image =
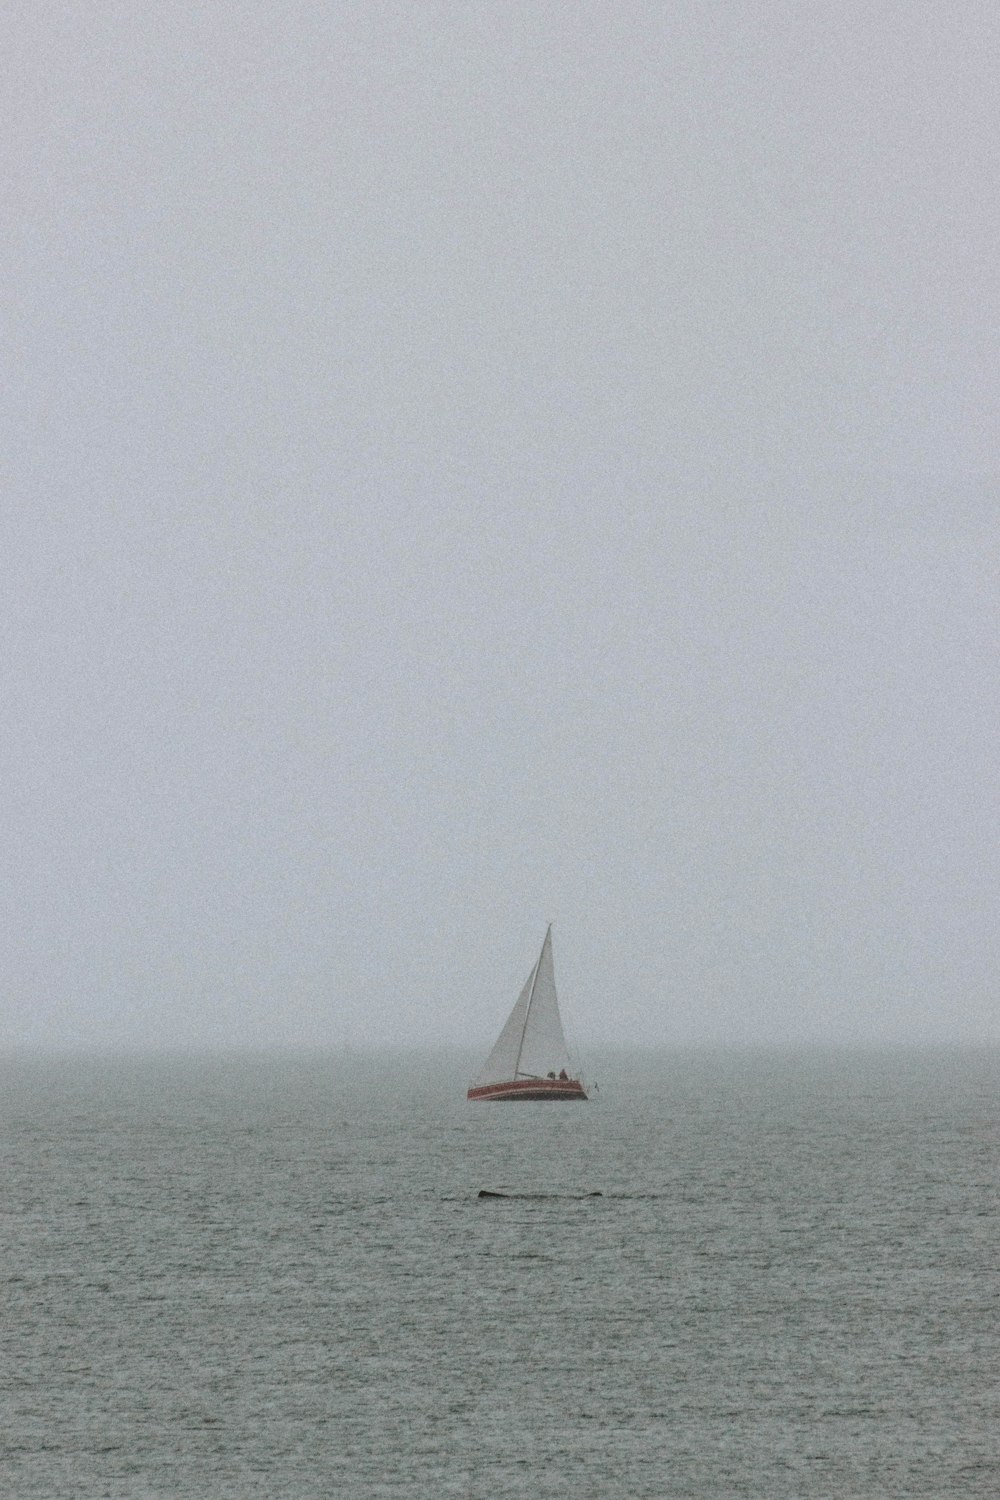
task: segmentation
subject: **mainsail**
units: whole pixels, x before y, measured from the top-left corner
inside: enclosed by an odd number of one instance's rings
[[[550,924],[539,956],[495,1044],[474,1084],[475,1088],[521,1079],[543,1078],[570,1068],[569,1054],[559,1014],[554,975]]]

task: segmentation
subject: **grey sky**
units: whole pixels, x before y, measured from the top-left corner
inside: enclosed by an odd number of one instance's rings
[[[5,8],[3,38],[2,816],[4,1044],[325,1043],[454,1039],[488,1048],[554,918],[557,974],[576,1042],[997,1036],[998,746],[1000,10],[988,3],[694,3],[100,3],[42,3]]]

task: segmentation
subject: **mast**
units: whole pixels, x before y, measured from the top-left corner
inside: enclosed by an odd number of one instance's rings
[[[551,924],[550,922],[533,972],[531,987],[528,998],[514,1070],[514,1078],[519,1077],[519,1066],[525,1037],[542,957],[551,932]]]

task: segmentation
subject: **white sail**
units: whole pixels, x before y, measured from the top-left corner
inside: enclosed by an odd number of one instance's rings
[[[550,928],[547,932],[540,955],[475,1083],[475,1087],[510,1081],[519,1078],[543,1077],[569,1067],[569,1054],[560,1019],[555,985]]]
[[[514,1078],[516,1064],[524,1030],[529,998],[535,976],[535,969],[533,969],[495,1044],[475,1082],[475,1086],[508,1081]]]

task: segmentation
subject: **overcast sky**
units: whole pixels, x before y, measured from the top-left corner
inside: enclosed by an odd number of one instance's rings
[[[330,1045],[451,1040],[488,1050],[553,918],[557,981],[577,1048],[617,1043],[998,1037],[998,569],[1000,534],[1000,11],[991,0],[607,0],[294,0],[38,1],[4,7],[2,34],[2,733],[0,737],[3,1046]]]

